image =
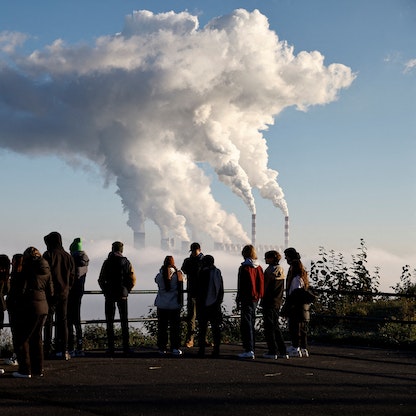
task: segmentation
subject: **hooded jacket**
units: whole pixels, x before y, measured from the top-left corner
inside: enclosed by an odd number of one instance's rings
[[[48,249],[43,256],[44,258],[49,264],[53,282],[55,294],[57,296],[64,295],[68,295],[70,289],[73,284],[75,276],[75,267],[73,257],[68,253],[63,248],[61,235],[57,232],[52,232],[43,238]]]
[[[265,308],[271,308],[280,309],[282,302],[284,292],[285,278],[285,274],[282,266],[278,265],[274,265],[270,264],[264,271],[264,295],[261,302],[261,306]]]
[[[23,262],[22,274],[25,285],[21,300],[21,309],[23,309],[29,313],[33,313],[37,315],[47,315],[49,310],[49,303],[53,297],[54,293],[54,289],[49,264],[45,259],[41,257],[40,254],[27,259]]]
[[[262,267],[256,263],[251,259],[247,259],[240,265],[238,273],[238,282],[236,302],[239,303],[249,304],[253,302],[257,302],[263,297],[264,293],[264,276]]]

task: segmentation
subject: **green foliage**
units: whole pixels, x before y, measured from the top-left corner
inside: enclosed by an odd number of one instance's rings
[[[84,350],[105,350],[107,347],[107,338],[105,325],[99,324],[93,324],[91,325],[86,325],[83,332],[84,342]],[[138,328],[131,326],[129,327],[130,339],[130,346],[134,348],[142,346],[155,345],[152,337],[145,334]],[[115,324],[115,348],[122,348],[122,334],[120,325]]]
[[[372,276],[367,267],[367,248],[362,238],[356,255],[352,255],[352,264],[347,266],[342,255],[331,251],[327,253],[324,248],[320,247],[318,260],[311,264],[310,278],[312,286],[320,292],[318,299],[313,306],[313,312],[320,317],[311,321],[311,332],[315,338],[330,341],[339,340],[370,345],[398,344],[403,345],[416,345],[416,324],[403,324],[386,322],[387,318],[399,321],[416,321],[415,301],[414,297],[391,299],[377,295],[380,277],[377,266]],[[396,294],[416,295],[416,286],[412,281],[412,276],[416,276],[416,270],[411,271],[410,266],[404,266],[402,272],[400,283],[393,287]]]

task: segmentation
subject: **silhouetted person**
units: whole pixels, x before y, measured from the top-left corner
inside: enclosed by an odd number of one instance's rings
[[[223,301],[224,293],[223,279],[221,272],[214,264],[214,258],[210,255],[205,255],[202,260],[202,266],[199,275],[199,279],[197,299],[197,312],[199,333],[198,334],[198,346],[199,344],[198,356],[203,357],[205,353],[205,345],[208,323],[211,323],[211,328],[213,340],[213,348],[212,355],[215,357],[219,356],[221,337],[222,312],[221,307]]]
[[[68,338],[67,315],[68,298],[70,289],[73,284],[75,275],[75,268],[73,259],[71,255],[65,251],[62,245],[62,238],[60,233],[56,232],[52,232],[43,238],[48,249],[43,256],[49,264],[53,282],[54,290],[54,296],[52,304],[50,305],[48,317],[45,326],[45,352],[46,356],[50,357],[52,346],[52,337],[53,321],[55,316],[55,349],[56,357],[68,360],[70,357],[68,350]]]
[[[17,359],[18,360],[19,370],[12,375],[18,378],[29,378],[33,375],[39,376],[43,376],[43,365],[44,355],[43,351],[42,330],[48,315],[49,305],[54,295],[52,278],[48,262],[44,259],[39,251],[32,246],[25,250],[23,255],[22,276],[24,283],[21,294],[17,296],[16,329]]]
[[[190,245],[190,256],[183,261],[181,270],[186,274],[187,286],[187,332],[185,345],[189,348],[193,347],[194,343],[194,338],[196,327],[196,301],[198,290],[198,275],[201,265],[201,261],[203,257],[203,254],[199,243],[195,242]]]
[[[82,250],[82,243],[81,238],[75,238],[70,247],[70,253],[74,259],[75,269],[75,277],[74,282],[69,293],[68,304],[68,346],[71,356],[83,356],[83,335],[81,321],[81,303],[85,288],[86,277],[88,270],[89,258],[85,251]],[[74,329],[75,327],[76,343],[75,345]]]
[[[109,254],[107,259],[103,263],[98,281],[100,287],[105,297],[105,310],[108,344],[108,354],[114,354],[115,349],[114,321],[116,305],[118,309],[120,317],[122,334],[123,352],[130,353],[129,338],[128,307],[128,295],[136,283],[136,277],[132,266],[129,260],[122,255],[124,246],[122,242],[117,241],[112,244],[112,250]]]

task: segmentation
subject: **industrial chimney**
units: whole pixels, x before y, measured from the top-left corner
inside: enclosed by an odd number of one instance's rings
[[[288,248],[289,244],[289,216],[285,216],[285,248]]]
[[[255,246],[256,242],[256,214],[252,214],[252,245]]]

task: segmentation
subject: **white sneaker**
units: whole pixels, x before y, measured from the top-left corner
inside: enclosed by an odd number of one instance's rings
[[[24,374],[17,372],[13,372],[12,375],[13,377],[18,378],[31,378],[31,374]]]
[[[176,356],[180,356],[184,353],[179,349],[173,349],[172,351],[172,355]]]
[[[309,353],[307,349],[301,349],[302,358],[303,357],[307,358],[309,357]]]
[[[18,364],[17,359],[15,355],[13,355],[13,356],[4,360],[4,363],[7,365],[13,366],[17,366]]]
[[[275,360],[279,357],[275,354],[265,353],[263,354],[263,358]]]
[[[248,351],[238,354],[238,357],[244,359],[255,359],[255,356],[253,351]]]
[[[1,368],[0,369],[0,375],[4,374],[5,372],[5,370]]]
[[[296,348],[292,346],[290,346],[287,350],[289,357],[302,357],[302,354],[300,348]]]

